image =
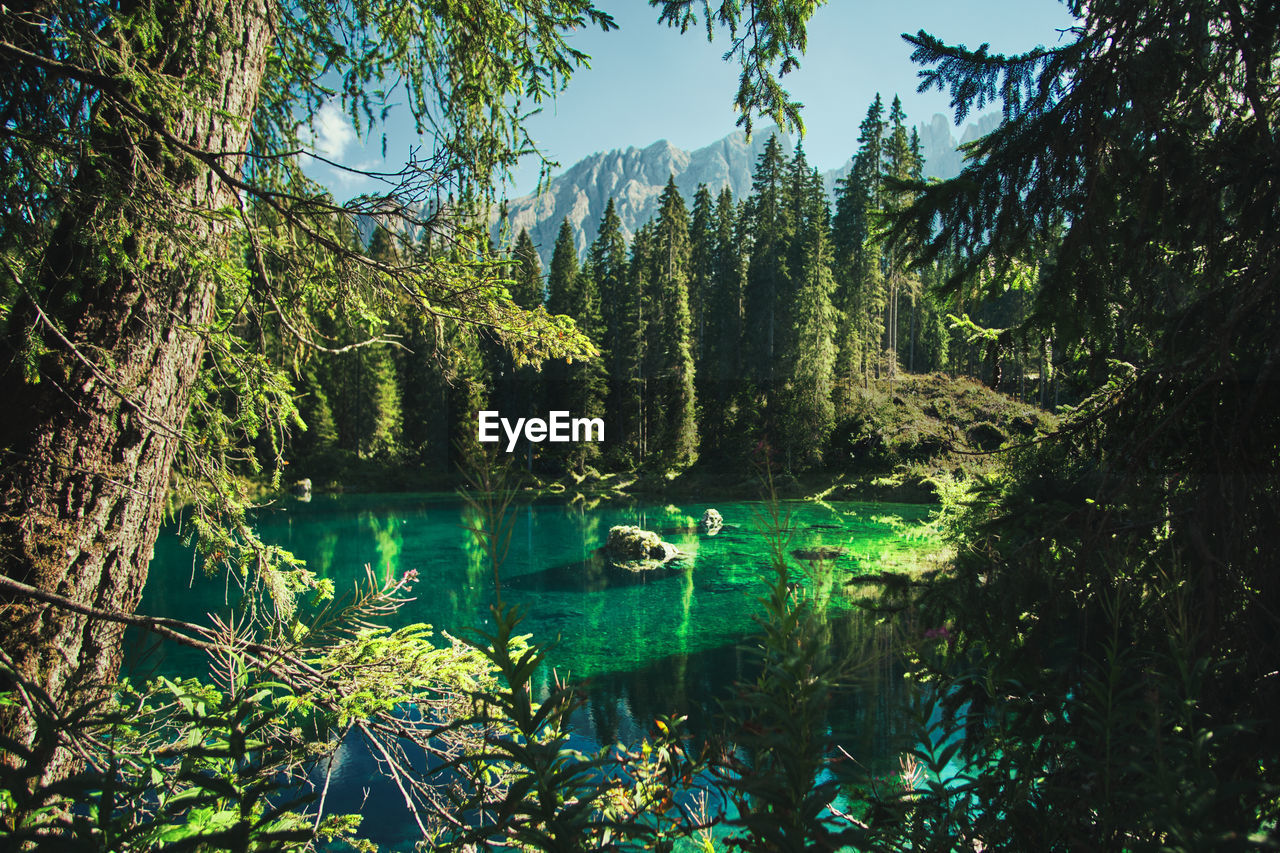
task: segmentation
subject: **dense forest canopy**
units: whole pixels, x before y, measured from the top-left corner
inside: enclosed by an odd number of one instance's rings
[[[701,191],[689,202],[669,183],[656,217],[626,245],[607,209],[583,263],[566,227],[545,280],[526,236],[495,250],[482,224],[494,177],[530,145],[522,118],[587,60],[564,41],[572,28],[613,24],[588,2],[206,3],[26,3],[0,9],[2,204],[0,211],[0,384],[14,409],[0,428],[0,557],[5,831],[35,841],[85,824],[57,803],[58,782],[99,766],[78,732],[103,700],[144,709],[151,700],[117,686],[121,626],[133,620],[168,493],[192,499],[202,552],[243,581],[259,639],[187,640],[245,652],[317,731],[358,730],[403,781],[413,776],[394,709],[475,673],[502,712],[506,789],[403,787],[406,802],[501,816],[451,836],[461,846],[508,837],[540,850],[603,847],[625,830],[651,847],[677,833],[657,792],[696,775],[667,720],[652,764],[639,763],[629,812],[565,751],[565,704],[535,705],[525,687],[541,653],[522,650],[499,596],[489,647],[429,650],[421,633],[304,635],[295,600],[331,592],[288,555],[259,541],[246,519],[245,473],[336,448],[363,457],[419,458],[458,439],[487,394],[518,410],[546,404],[613,418],[609,443],[524,460],[556,473],[742,459],[753,443],[773,445],[796,470],[867,450],[868,400],[916,370],[964,371],[1030,402],[1070,404],[1058,429],[1008,449],[1006,466],[946,509],[958,543],[954,567],[913,590],[911,604],[948,638],[916,647],[913,673],[940,707],[916,752],[936,782],[904,793],[869,789],[858,816],[830,813],[819,710],[840,678],[822,662],[806,602],[796,601],[781,548],[771,576],[762,653],[768,674],[729,707],[754,762],[725,765],[745,850],[850,844],[869,849],[1244,849],[1274,846],[1277,815],[1277,517],[1280,399],[1272,385],[1277,358],[1279,5],[1263,1],[1068,2],[1079,22],[1064,45],[1006,57],[910,35],[924,83],[950,92],[957,117],[999,101],[1005,122],[969,148],[969,166],[953,181],[926,183],[899,101],[871,104],[832,210],[803,154],[765,148],[748,199]],[[381,84],[398,80],[431,147],[386,195],[339,204],[303,176],[296,148],[319,108],[335,97],[361,127],[379,120]],[[742,68],[739,112],[799,123],[798,108],[776,79],[797,64],[817,0],[771,3],[653,0],[662,23],[722,34]],[[199,699],[226,712],[186,723],[226,735],[231,762],[204,770],[265,778],[306,765],[307,744],[241,678]],[[253,784],[208,795],[266,847],[314,842],[320,819],[279,824]],[[371,589],[343,614],[355,621],[392,608],[410,579]],[[503,506],[492,488],[474,506],[493,555]],[[490,759],[460,725],[447,757],[471,768]],[[372,654],[388,677],[369,688],[351,662]],[[189,838],[226,840],[179,806]],[[271,736],[260,754],[243,751],[246,720]],[[147,846],[161,836],[124,835],[113,844]],[[794,736],[771,741],[770,713]],[[365,242],[353,217],[379,224]],[[176,686],[174,708],[195,707]]]

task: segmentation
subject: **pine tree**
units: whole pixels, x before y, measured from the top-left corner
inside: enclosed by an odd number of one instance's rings
[[[595,271],[589,263],[586,269],[579,269],[572,230],[566,218],[561,225],[553,251],[548,282],[547,310],[554,314],[561,314],[572,318],[582,332],[595,342],[601,341],[603,326],[600,314],[601,309]],[[588,360],[554,361],[546,367],[548,411],[567,411],[574,417],[597,417],[602,415],[606,390],[606,375],[602,358]],[[599,447],[594,443],[583,442],[551,447],[545,455],[557,459],[561,465],[583,472],[587,463],[599,456]]]
[[[626,466],[635,462],[625,451],[628,430],[626,426],[628,408],[625,403],[628,384],[632,381],[629,372],[632,348],[638,343],[639,334],[627,334],[627,322],[635,316],[629,308],[632,302],[631,281],[628,275],[627,248],[612,196],[606,206],[589,253],[589,262],[595,276],[600,305],[601,343],[604,358],[606,389],[604,409],[608,413],[605,448],[615,465]]]
[[[606,365],[606,354],[602,352],[598,357],[575,360],[568,368],[569,395],[567,411],[574,417],[596,418],[605,416],[608,391],[608,375]],[[577,288],[579,303],[570,314],[581,332],[598,345],[603,340],[604,326],[601,316],[601,303],[599,285],[601,273],[590,258],[578,274],[579,284]],[[586,465],[597,462],[601,455],[601,447],[598,443],[585,441],[566,445],[569,466],[580,474],[586,474]]]
[[[905,115],[899,97],[895,95],[889,114],[889,133],[883,143],[882,170],[884,191],[883,196],[883,209],[886,214],[891,215],[904,207],[908,199],[899,184],[911,180],[914,166],[909,136],[905,126]],[[894,247],[886,247],[882,265],[886,271],[885,334],[884,352],[887,376],[891,379],[896,376],[900,361],[900,303],[904,294],[913,291],[916,279],[905,274],[905,261]]]
[[[696,373],[701,373],[705,369],[707,321],[714,283],[715,241],[715,205],[710,192],[705,184],[700,184],[695,195],[690,228],[691,255],[690,260],[689,298],[692,327],[692,346]]]
[[[834,409],[832,401],[833,376],[836,354],[835,330],[837,313],[830,301],[836,285],[831,273],[829,244],[825,228],[815,228],[806,244],[801,283],[794,310],[796,351],[782,418],[783,431],[789,458],[803,467],[821,462],[823,449],[834,423]]]
[[[878,365],[882,342],[884,300],[879,250],[872,239],[871,223],[881,203],[883,179],[881,165],[884,132],[883,103],[878,93],[860,126],[859,144],[850,174],[838,183],[832,241],[837,290],[834,302],[841,313],[836,370],[836,398],[838,411],[845,411],[852,399],[854,385],[865,383]]]
[[[697,374],[699,399],[703,407],[701,430],[704,447],[713,455],[725,451],[725,438],[737,431],[734,403],[742,386],[740,347],[742,332],[746,259],[748,252],[746,235],[740,225],[741,215],[727,185],[718,196],[715,209],[711,288],[708,301],[703,363]]]
[[[759,158],[753,178],[753,193],[749,200],[753,243],[748,272],[746,299],[745,335],[756,344],[750,350],[744,365],[747,375],[760,384],[765,396],[764,407],[767,413],[773,394],[781,341],[788,333],[787,314],[792,293],[790,272],[787,261],[793,235],[793,219],[787,204],[786,189],[787,161],[777,137],[773,135]]]
[[[610,410],[621,422],[618,432],[624,454],[636,464],[642,464],[648,456],[650,441],[648,426],[650,350],[653,345],[648,320],[650,313],[654,259],[654,225],[650,221],[638,229],[633,238],[627,273],[627,283],[618,305],[618,325],[615,339],[619,370],[615,377],[618,396],[616,407]]]
[[[688,289],[691,258],[688,214],[672,175],[659,200],[659,209],[654,228],[650,309],[647,336],[651,342],[648,354],[650,385],[650,453],[662,468],[680,468],[692,463],[697,449],[696,402]]]
[[[513,257],[515,264],[512,270],[512,298],[516,305],[528,311],[544,304],[544,288],[541,266],[537,250],[527,230],[522,229],[513,249]]]
[[[577,254],[572,230],[566,218],[561,224],[551,257],[547,287],[547,312],[556,315],[572,316],[575,308],[581,305],[580,282]],[[544,366],[543,374],[546,391],[545,402],[549,410],[568,410],[570,403],[569,376],[569,365],[565,359],[554,359]]]
[[[566,218],[562,221],[553,250],[549,271],[547,290],[547,309],[550,314],[572,316],[575,307],[581,305],[580,282],[578,275],[578,259],[572,229]]]
[[[542,401],[545,394],[542,370],[529,365],[514,367],[508,356],[503,376],[505,382],[495,377],[494,407],[505,416],[531,418],[547,410]],[[526,229],[522,229],[512,250],[514,264],[510,274],[512,278],[511,290],[513,301],[521,308],[528,310],[542,307],[545,299],[544,279],[537,249]],[[533,443],[527,443],[523,450],[525,467],[531,471],[537,454]]]

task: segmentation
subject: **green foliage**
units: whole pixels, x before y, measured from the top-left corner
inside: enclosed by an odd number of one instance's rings
[[[774,851],[838,849],[859,837],[855,827],[830,809],[840,785],[827,771],[836,746],[828,733],[825,712],[839,688],[849,683],[853,669],[852,656],[862,650],[832,651],[823,641],[819,604],[810,586],[788,564],[789,519],[779,511],[777,501],[768,501],[758,523],[771,551],[757,650],[762,670],[754,682],[737,685],[734,697],[724,704],[735,749],[724,751],[726,758],[716,766],[718,778],[739,813],[727,823],[737,830],[728,841],[742,850]],[[810,574],[821,572],[821,565],[814,565]]]
[[[726,57],[738,57],[742,67],[735,106],[740,114],[738,123],[751,133],[753,113],[769,116],[778,126],[791,126],[803,130],[799,103],[792,100],[776,79],[799,67],[798,55],[803,55],[807,41],[805,24],[824,0],[799,0],[782,4],[743,2],[739,0],[721,0],[717,3],[705,0],[650,0],[650,4],[661,8],[661,20],[685,32],[699,23],[694,7],[701,4],[708,41],[712,40],[717,25],[728,28],[731,47]]]
[[[692,323],[689,305],[689,283],[691,256],[688,215],[682,199],[671,176],[661,197],[655,226],[650,287],[647,360],[650,451],[660,467],[681,469],[692,463],[697,451],[696,399],[692,345]]]
[[[973,147],[970,167],[956,180],[929,187],[895,224],[894,239],[933,258],[952,257],[949,292],[1029,305],[1020,315],[974,319],[971,331],[1005,329],[983,337],[993,372],[1020,336],[1043,334],[1084,398],[1053,436],[1012,456],[1009,479],[972,496],[954,576],[936,589],[935,607],[958,628],[954,666],[942,670],[947,704],[969,703],[966,756],[976,764],[983,815],[970,818],[983,844],[1096,849],[1247,849],[1274,844],[1275,793],[1275,732],[1263,722],[1278,699],[1269,661],[1275,660],[1276,552],[1270,545],[1277,492],[1275,395],[1263,390],[1273,353],[1276,182],[1249,178],[1273,158],[1269,127],[1275,112],[1276,10],[1207,1],[1178,5],[1072,4],[1081,21],[1063,46],[1007,57],[949,46],[923,33],[911,38],[919,59],[934,65],[925,82],[951,90],[959,113],[1000,97],[1008,121]]]
[[[476,816],[466,826],[455,819],[454,826],[435,840],[450,849],[472,849],[472,845],[514,844],[525,850],[564,851],[610,849],[671,850],[675,840],[694,831],[673,801],[679,789],[688,788],[701,769],[700,761],[686,752],[678,719],[655,719],[653,738],[633,747],[606,747],[592,757],[569,748],[569,716],[575,708],[574,691],[556,679],[541,702],[534,702],[535,680],[544,676],[546,652],[516,634],[522,618],[519,608],[502,603],[500,570],[511,534],[510,502],[514,493],[506,475],[489,461],[483,463],[464,495],[478,520],[472,531],[492,570],[494,593],[492,632],[478,631],[468,643],[501,680],[471,693],[479,713],[462,721],[487,732],[482,747],[464,752],[449,764],[473,780],[469,795],[455,800],[456,816]]]
[[[437,646],[427,625],[394,629],[367,627],[366,620],[394,611],[412,578],[379,585],[371,577],[368,586],[341,605],[328,607],[311,618],[301,640],[265,646],[228,627],[201,629],[168,621],[169,636],[209,651],[214,683],[160,679],[141,687],[122,681],[102,703],[65,710],[4,662],[4,675],[18,686],[7,702],[21,704],[37,723],[37,737],[30,746],[5,738],[2,747],[28,761],[0,768],[1,832],[11,842],[95,850],[204,849],[252,850],[315,849],[317,844],[344,839],[359,850],[373,850],[356,836],[359,815],[326,814],[324,804],[333,753],[355,732],[384,759],[384,768],[429,823],[442,819],[444,788],[417,783],[401,745],[406,739],[434,755],[448,756],[478,741],[478,734],[458,721],[473,710],[470,694],[495,688],[494,676],[485,658],[454,639]],[[57,747],[73,749],[83,760],[81,769],[53,782],[37,777],[37,754]]]

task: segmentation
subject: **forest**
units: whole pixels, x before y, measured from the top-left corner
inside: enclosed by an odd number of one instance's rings
[[[847,432],[867,428],[857,417],[902,375],[938,372],[966,376],[1043,408],[1079,399],[1090,352],[1053,353],[1052,330],[1024,326],[1033,306],[1040,256],[1022,260],[993,294],[981,270],[950,284],[956,298],[941,292],[957,267],[944,256],[918,265],[914,254],[887,243],[880,224],[909,205],[923,183],[920,143],[896,96],[887,113],[879,96],[867,109],[849,177],[838,182],[833,214],[816,169],[809,168],[802,145],[789,157],[772,135],[755,169],[751,196],[735,200],[727,186],[715,195],[702,184],[689,206],[670,178],[656,214],[627,244],[611,199],[589,246],[576,247],[567,221],[562,225],[545,274],[527,230],[509,242],[510,293],[516,306],[568,317],[599,347],[601,358],[519,367],[487,331],[457,322],[432,327],[409,312],[387,318],[380,332],[400,345],[316,356],[306,364],[298,386],[300,411],[308,428],[293,443],[295,470],[323,482],[362,459],[445,473],[475,450],[476,412],[489,409],[523,418],[557,410],[608,420],[608,441],[556,450],[525,445],[525,468],[549,479],[607,471],[681,472],[696,461],[713,470],[740,465],[762,441],[781,457],[787,471],[827,470],[854,462],[858,437]],[[376,224],[366,245],[353,233],[354,249],[393,266],[412,251],[431,251],[410,233],[395,234]],[[345,331],[371,338],[374,328]]]
[[[590,65],[568,36],[617,24],[588,0],[53,2],[0,7],[0,393],[11,405],[0,425],[0,841],[11,850],[377,850],[374,803],[332,807],[334,763],[366,755],[419,850],[1269,850],[1280,844],[1280,574],[1273,537],[1280,511],[1280,397],[1272,384],[1280,350],[1280,4],[1263,0],[1066,0],[1075,23],[1057,46],[1008,55],[949,43],[923,30],[904,36],[925,88],[948,93],[957,119],[995,104],[1003,122],[969,146],[960,176],[928,182],[899,98],[870,104],[831,204],[803,151],[767,144],[746,199],[701,188],[688,203],[670,181],[654,218],[625,240],[611,204],[585,248],[563,227],[545,274],[528,236],[490,227],[500,178],[537,149],[527,118]],[[552,647],[526,631],[528,584],[561,584],[560,575],[504,576],[523,486],[749,471],[764,483],[751,582],[753,632],[728,651],[738,674],[708,729],[683,706],[656,712],[635,740],[584,749],[571,723],[587,687],[546,675]],[[340,487],[362,471],[435,485],[460,481],[465,533],[469,588],[488,614],[463,634],[395,621],[417,598],[449,598],[430,565],[368,574],[349,589],[264,534],[265,506],[302,475]],[[793,515],[775,485],[799,474],[881,479],[893,472],[928,488],[946,562],[926,572],[840,576],[839,549],[795,551]],[[741,71],[734,107],[748,133],[761,118],[803,132],[803,110],[782,84],[804,61],[807,28],[822,0],[650,0],[658,24],[712,39]],[[383,190],[341,203],[302,168],[317,113],[336,101],[357,128],[378,127],[392,81],[425,144]],[[837,739],[832,714],[854,704],[863,636],[832,616],[838,589],[873,579],[876,593],[848,604],[897,633],[894,677],[911,697],[893,721],[911,732],[888,770],[863,767]],[[176,518],[202,572],[236,597],[229,610],[189,619],[142,609],[154,556]],[[606,441],[483,454],[475,442],[478,411],[563,411],[606,419]],[[205,675],[133,676],[124,639],[137,633],[201,657]],[[689,628],[699,570],[669,575]],[[958,427],[955,400],[1002,400]]]

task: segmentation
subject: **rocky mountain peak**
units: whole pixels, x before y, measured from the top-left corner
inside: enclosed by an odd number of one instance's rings
[[[528,229],[546,267],[562,220],[568,219],[580,257],[592,242],[608,200],[613,197],[625,239],[630,240],[635,230],[655,215],[659,198],[670,176],[690,206],[699,184],[705,183],[714,195],[727,185],[737,200],[747,197],[751,188],[753,169],[769,138],[777,134],[787,155],[793,151],[791,137],[774,126],[755,133],[749,143],[744,132],[738,131],[690,153],[663,139],[642,148],[631,147],[589,155],[551,179],[543,193],[507,201],[510,235],[518,235],[521,229]],[[927,175],[945,178],[958,174],[961,162],[950,122],[940,114],[919,126]],[[994,113],[968,125],[960,139],[965,142],[986,133],[1000,122]],[[848,173],[852,160],[822,175],[827,194],[833,194],[837,180]]]

